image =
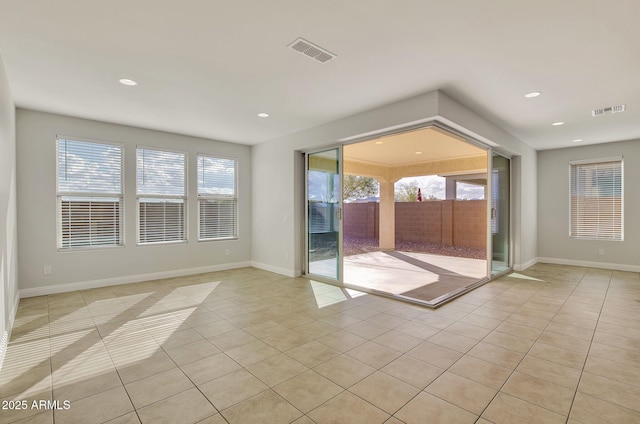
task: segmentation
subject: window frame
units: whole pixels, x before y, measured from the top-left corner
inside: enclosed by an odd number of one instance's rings
[[[125,147],[123,143],[57,134],[55,141],[55,159],[56,163],[55,170],[56,208],[56,246],[58,252],[88,251],[105,249],[124,248],[126,243],[125,220]],[[115,192],[110,193],[67,191],[61,191],[60,188],[59,168],[60,170],[59,141],[97,144],[110,146],[118,148],[120,152],[120,190],[119,194]],[[62,202],[64,197],[93,198],[117,198],[119,203],[118,210],[118,244],[93,244],[65,247],[63,241],[63,220]]]
[[[188,152],[180,150],[170,149],[161,147],[142,145],[137,145],[135,151],[135,171],[136,217],[136,245],[140,247],[147,246],[161,245],[184,244],[189,243],[188,218],[188,180],[189,176],[188,169],[188,161],[189,157]],[[145,150],[157,152],[173,153],[182,155],[184,160],[183,175],[184,184],[183,185],[183,195],[143,194],[139,194],[138,173],[138,151]],[[183,210],[182,226],[183,238],[179,240],[165,240],[146,242],[142,241],[141,232],[142,228],[140,219],[141,209],[141,199],[159,200],[176,199],[182,200]]]
[[[238,167],[239,162],[237,158],[207,153],[196,153],[196,188],[197,210],[197,236],[199,242],[210,242],[232,240],[237,240],[239,237],[239,230],[238,219],[239,215],[238,177],[239,174]],[[200,157],[218,160],[229,160],[234,162],[234,181],[233,196],[229,196],[212,194],[200,194],[200,184],[199,180],[200,166]],[[235,206],[234,211],[234,227],[232,236],[218,237],[212,237],[202,238],[201,235],[202,222],[201,217],[201,201],[221,200],[226,200],[230,199],[234,201]]]
[[[623,156],[616,156],[612,157],[606,157],[593,159],[575,160],[569,161],[569,194],[568,198],[569,206],[569,224],[568,235],[571,240],[611,241],[617,242],[624,241],[624,160]],[[612,163],[619,163],[619,165],[620,177],[620,203],[619,216],[620,224],[619,237],[616,237],[614,232],[614,237],[609,237],[594,235],[588,235],[574,234],[574,211],[573,202],[574,192],[578,191],[580,187],[579,185],[574,186],[574,167],[583,166],[593,166],[595,171],[597,164]],[[617,187],[615,184],[612,184],[613,189]],[[600,208],[598,208],[598,216],[600,213]],[[597,196],[598,199],[605,196]],[[581,223],[576,223],[577,227]]]

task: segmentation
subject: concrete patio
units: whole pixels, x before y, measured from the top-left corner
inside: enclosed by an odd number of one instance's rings
[[[487,267],[486,260],[463,258],[412,252],[394,251],[379,251],[344,257],[344,281],[347,285],[409,298],[419,301],[429,303],[443,296],[469,286],[487,277]],[[313,262],[313,268],[317,273],[326,266],[327,272],[335,266],[335,259]]]

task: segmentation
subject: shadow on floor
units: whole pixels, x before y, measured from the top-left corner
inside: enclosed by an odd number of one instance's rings
[[[449,293],[457,292],[484,279],[486,275],[486,260],[462,258],[422,253],[393,251],[381,251],[351,256],[345,259],[344,266],[345,283],[358,287],[410,298],[417,301],[429,303]]]

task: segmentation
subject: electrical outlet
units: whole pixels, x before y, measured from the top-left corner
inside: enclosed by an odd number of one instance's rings
[[[43,274],[46,275],[52,275],[53,273],[52,266],[50,265],[45,265],[43,268]]]
[[[602,256],[603,255],[605,255],[605,250],[602,248],[601,247],[598,251],[598,254]]]
[[[284,254],[285,261],[288,261],[289,259],[289,254],[287,253]]]
[[[230,250],[228,249],[225,250],[225,255],[228,256],[230,255]]]

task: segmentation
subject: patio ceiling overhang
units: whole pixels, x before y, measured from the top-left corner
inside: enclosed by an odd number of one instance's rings
[[[402,178],[429,175],[449,176],[456,175],[487,173],[487,150],[471,143],[456,135],[436,126],[430,126],[425,128],[386,136],[344,146],[344,174],[372,177],[390,182],[394,182]]]
[[[375,163],[371,163],[345,158],[343,167],[345,174],[371,177],[389,182],[395,182],[402,178],[429,175],[451,176],[455,175],[484,174],[487,172],[487,155],[484,151],[483,153],[470,156],[439,160],[431,160],[402,165],[387,165]]]

